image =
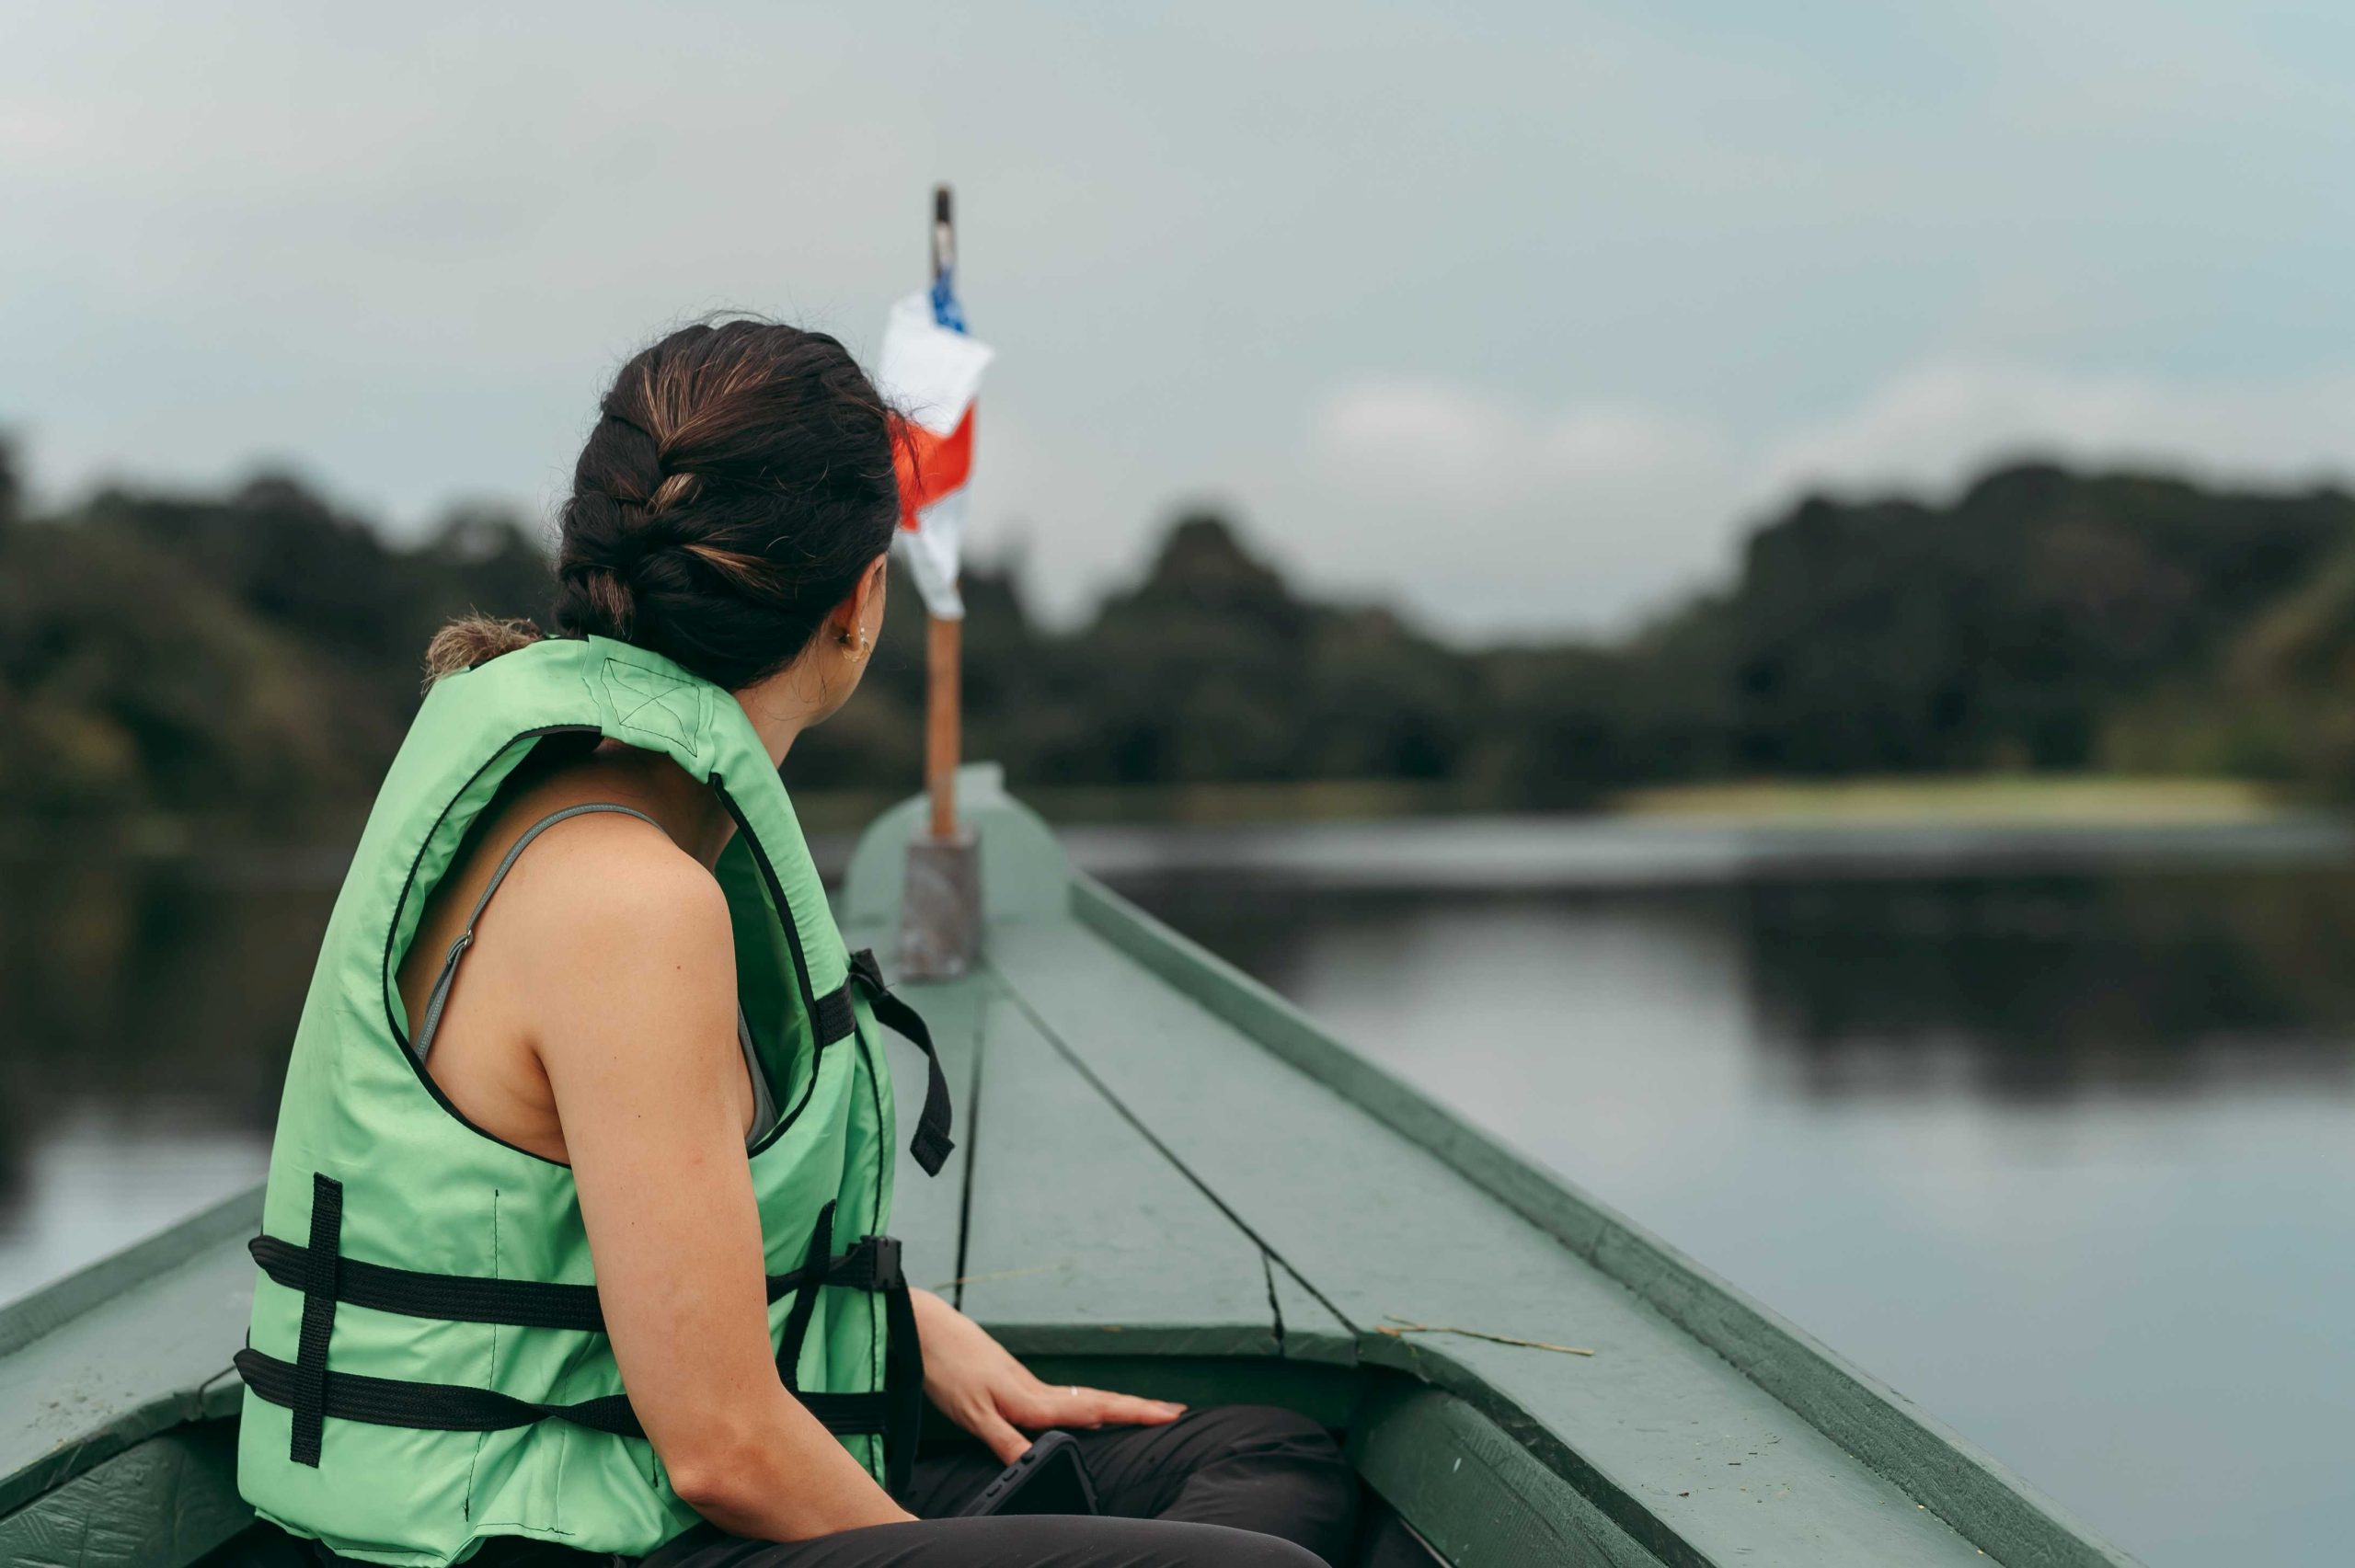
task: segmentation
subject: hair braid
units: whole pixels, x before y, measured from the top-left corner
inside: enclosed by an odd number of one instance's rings
[[[888,410],[870,383],[834,338],[775,324],[741,320],[687,327],[643,350],[621,368],[582,448],[562,519],[556,625],[566,635],[606,635],[652,649],[729,689],[740,689],[793,661],[890,541],[899,508]],[[438,636],[428,661],[437,675],[528,641],[513,626],[468,621]]]

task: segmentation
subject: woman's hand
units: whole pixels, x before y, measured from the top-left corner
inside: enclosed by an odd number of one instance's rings
[[[1186,1406],[1091,1389],[1044,1385],[981,1327],[936,1295],[921,1289],[910,1291],[924,1356],[925,1392],[934,1404],[1009,1465],[1031,1445],[1024,1433],[1054,1427],[1091,1429],[1109,1425],[1159,1425],[1178,1419]]]

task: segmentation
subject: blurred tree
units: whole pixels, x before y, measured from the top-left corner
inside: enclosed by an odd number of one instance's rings
[[[1107,599],[1093,622],[1061,649],[1046,674],[1051,687],[1084,721],[1035,760],[1038,775],[1066,783],[1124,784],[1285,780],[1304,776],[1303,687],[1315,616],[1266,564],[1246,551],[1223,518],[1198,511],[1177,520],[1141,584]]]
[[[22,488],[15,444],[7,431],[0,429],[0,533],[5,533],[17,521],[22,503]]]
[[[1990,474],[1947,509],[1893,500],[1850,506],[1813,497],[1751,538],[1741,581],[1720,611],[1730,640],[1734,766],[1748,772],[1809,773],[2085,766],[2098,760],[2105,715],[2142,692],[2213,663],[2236,634],[2355,537],[2355,504],[2334,493],[2285,497],[2212,494],[2178,481],[2134,476],[2079,477],[2046,465]]]
[[[1521,809],[1575,807],[1630,784],[1757,774],[2127,767],[2290,778],[2355,796],[2355,501],[2335,491],[2274,495],[2211,491],[2176,480],[2025,465],[1992,473],[1947,506],[1808,498],[1754,532],[1734,582],[1676,608],[1624,640],[1454,649],[1383,607],[1317,602],[1294,589],[1224,516],[1200,508],[1174,519],[1147,570],[1073,631],[1050,632],[1030,618],[1015,560],[968,569],[963,674],[969,756],[1003,760],[1018,786],[1393,780],[1463,806]],[[422,646],[452,613],[544,615],[553,590],[544,543],[520,518],[492,506],[458,507],[414,544],[398,544],[290,475],[266,473],[218,495],[105,487],[55,517],[29,514],[12,451],[0,441],[0,814],[16,818],[202,812],[278,828],[350,818],[364,804],[419,699]],[[787,771],[797,787],[900,791],[920,777],[925,641],[921,601],[899,581],[860,699],[798,747]]]
[[[2299,784],[2326,797],[2355,800],[2355,545],[2327,562],[2312,578],[2251,623],[2214,668],[2198,669],[2120,709],[2105,728],[2105,756],[2124,768],[2253,776]]]
[[[540,610],[550,593],[547,561],[513,518],[479,509],[457,513],[422,545],[402,550],[360,521],[338,513],[295,478],[266,474],[216,498],[103,487],[75,509],[0,530],[0,718],[15,739],[0,752],[0,812],[40,818],[190,813],[286,830],[349,821],[364,807],[419,697],[423,642],[445,617],[473,606],[510,614]]]
[[[0,540],[0,725],[12,738],[0,751],[0,798],[12,812],[49,818],[102,818],[162,811],[227,812],[253,823],[294,824],[362,797],[398,728],[299,641],[277,635],[171,558],[125,541],[53,525],[25,524]]]
[[[2313,581],[2258,620],[2235,647],[2227,668],[2226,701],[2234,711],[2253,711],[2269,720],[2291,774],[2338,798],[2355,798],[2355,547],[2339,554]]]

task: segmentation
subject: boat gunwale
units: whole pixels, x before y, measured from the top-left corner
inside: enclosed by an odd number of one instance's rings
[[[133,1290],[157,1283],[224,1245],[239,1244],[260,1230],[263,1187],[258,1183],[10,1302],[0,1304],[0,1363],[38,1350],[41,1342],[116,1302]],[[189,1423],[216,1417],[233,1408],[242,1386],[236,1381],[225,1351],[218,1370],[201,1380],[151,1390],[145,1398],[123,1403],[72,1439],[31,1455],[13,1470],[0,1471],[0,1516],[10,1515],[128,1450]]]
[[[1086,929],[1276,1057],[1433,1156],[1625,1288],[1856,1459],[1917,1501],[1997,1562],[2083,1568],[2141,1568],[2138,1560],[2113,1546],[2009,1468],[1807,1333],[1567,1179],[1483,1130],[1335,1037],[1288,1000],[1075,866],[1069,871],[1070,913]],[[1509,1392],[1491,1387],[1497,1406],[1511,1407]]]
[[[241,1241],[259,1232],[263,1186],[258,1182],[11,1301],[0,1302],[0,1359],[10,1357],[121,1296],[125,1290],[168,1273],[224,1241]]]

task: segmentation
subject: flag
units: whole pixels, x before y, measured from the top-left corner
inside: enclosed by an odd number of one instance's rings
[[[967,334],[948,274],[944,271],[931,290],[911,294],[895,303],[888,315],[875,382],[894,414],[894,450],[902,511],[893,548],[910,570],[930,614],[942,619],[961,619],[963,609],[958,588],[959,547],[973,449],[973,406],[981,377],[994,351]]]

